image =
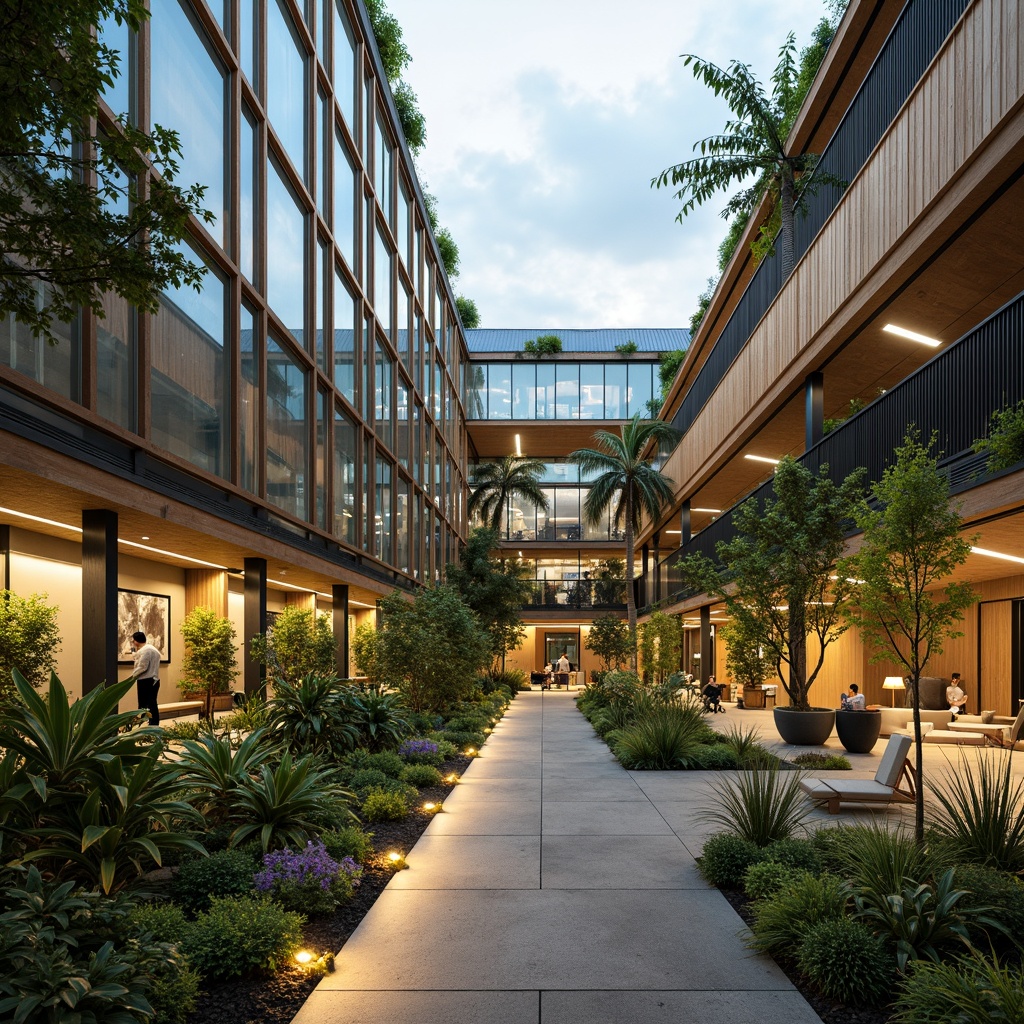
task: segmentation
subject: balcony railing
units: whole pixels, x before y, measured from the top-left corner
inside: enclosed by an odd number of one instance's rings
[[[866,467],[869,481],[879,481],[910,426],[915,424],[925,442],[935,433],[941,468],[948,476],[953,495],[971,488],[985,475],[985,458],[972,450],[974,440],[987,435],[992,412],[1024,400],[1024,291],[971,332],[957,341],[855,416],[829,433],[798,460],[815,472],[826,463],[830,477],[838,482],[859,466]],[[677,600],[687,595],[675,565],[681,557],[698,552],[714,557],[717,543],[735,536],[734,515],[739,503],[685,544],[661,560],[660,594],[641,595],[644,602]],[[771,479],[747,496],[761,502],[772,493]]]
[[[554,612],[569,610],[579,611],[620,612],[625,609],[625,583],[613,580],[573,580],[549,581],[534,582],[532,596],[524,605],[524,610],[543,610]]]
[[[909,0],[818,164],[821,171],[847,183],[856,176],[971,0]],[[690,428],[783,286],[780,252],[763,259],[673,419],[673,425],[682,435]],[[806,200],[806,210],[797,216],[794,242],[795,258],[800,259],[837,205],[842,193],[834,186],[825,186]]]

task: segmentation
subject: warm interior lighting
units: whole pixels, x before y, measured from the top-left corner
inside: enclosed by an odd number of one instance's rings
[[[218,564],[195,558],[178,553],[119,538],[118,543],[126,546],[164,555],[174,558],[179,559],[203,566],[222,570],[226,570],[227,567]]]
[[[680,535],[682,530],[664,530],[663,533],[670,535]]]
[[[781,460],[769,457],[751,454],[744,454],[744,459],[766,463],[774,465],[778,465]]]
[[[691,508],[691,512],[703,513],[716,514],[720,514],[722,510],[718,509],[710,508]]]
[[[895,676],[885,677],[883,684],[883,689],[889,689],[892,693],[892,707],[895,706],[895,691],[905,689],[905,683],[902,677]]]
[[[521,436],[517,433],[515,436],[515,453],[517,457],[522,457],[521,444]]]
[[[41,516],[32,516],[25,512],[15,512],[13,508],[0,508],[0,513],[9,516],[16,516],[20,519],[26,519],[30,520],[34,523],[43,523],[47,526],[58,526],[63,530],[70,530],[74,533],[81,533],[83,529],[79,526],[70,526],[66,523],[58,523],[56,519],[45,519]]]
[[[301,950],[295,954],[295,959],[300,965],[305,965],[311,962],[314,958],[312,953],[306,950]]]
[[[972,553],[986,556],[1005,560],[1021,564],[1024,564],[1024,557],[1017,556],[1006,554],[992,550],[971,546]]]
[[[881,330],[931,347],[938,347],[941,343],[941,341],[901,327],[893,324],[885,324]]]

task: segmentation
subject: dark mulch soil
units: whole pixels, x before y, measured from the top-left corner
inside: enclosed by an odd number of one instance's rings
[[[273,974],[218,981],[207,981],[194,1013],[189,1018],[189,1024],[289,1024],[320,979],[293,964]],[[353,899],[329,916],[309,920],[303,930],[305,948],[316,954],[339,952],[395,873],[386,857],[387,852],[396,851],[407,854],[430,822],[432,815],[417,808],[402,821],[373,823],[365,827],[372,833],[376,856],[367,864]],[[420,790],[421,802],[442,802],[454,787],[444,786]],[[441,767],[442,776],[454,772],[461,774],[473,759],[459,756]]]
[[[806,979],[791,965],[783,962],[778,964],[825,1024],[887,1024],[890,1016],[891,1008],[854,1008],[833,1002],[815,991],[808,985]],[[732,890],[720,890],[745,923],[750,927],[753,922],[753,916],[750,910],[751,901],[743,892]]]

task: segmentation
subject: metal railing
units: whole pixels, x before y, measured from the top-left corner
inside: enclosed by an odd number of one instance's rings
[[[626,606],[624,582],[611,580],[564,580],[560,581],[537,581],[533,583],[533,595],[523,605],[524,610],[545,610],[554,612],[571,609],[578,611],[623,611]]]

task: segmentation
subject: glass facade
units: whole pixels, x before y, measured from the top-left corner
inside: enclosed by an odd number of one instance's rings
[[[550,362],[474,362],[470,364],[466,404],[468,419],[505,420],[588,419],[597,420],[624,420],[638,413],[644,416],[657,414],[649,407],[658,391],[657,361],[621,360],[614,362],[571,362],[559,360]]]

